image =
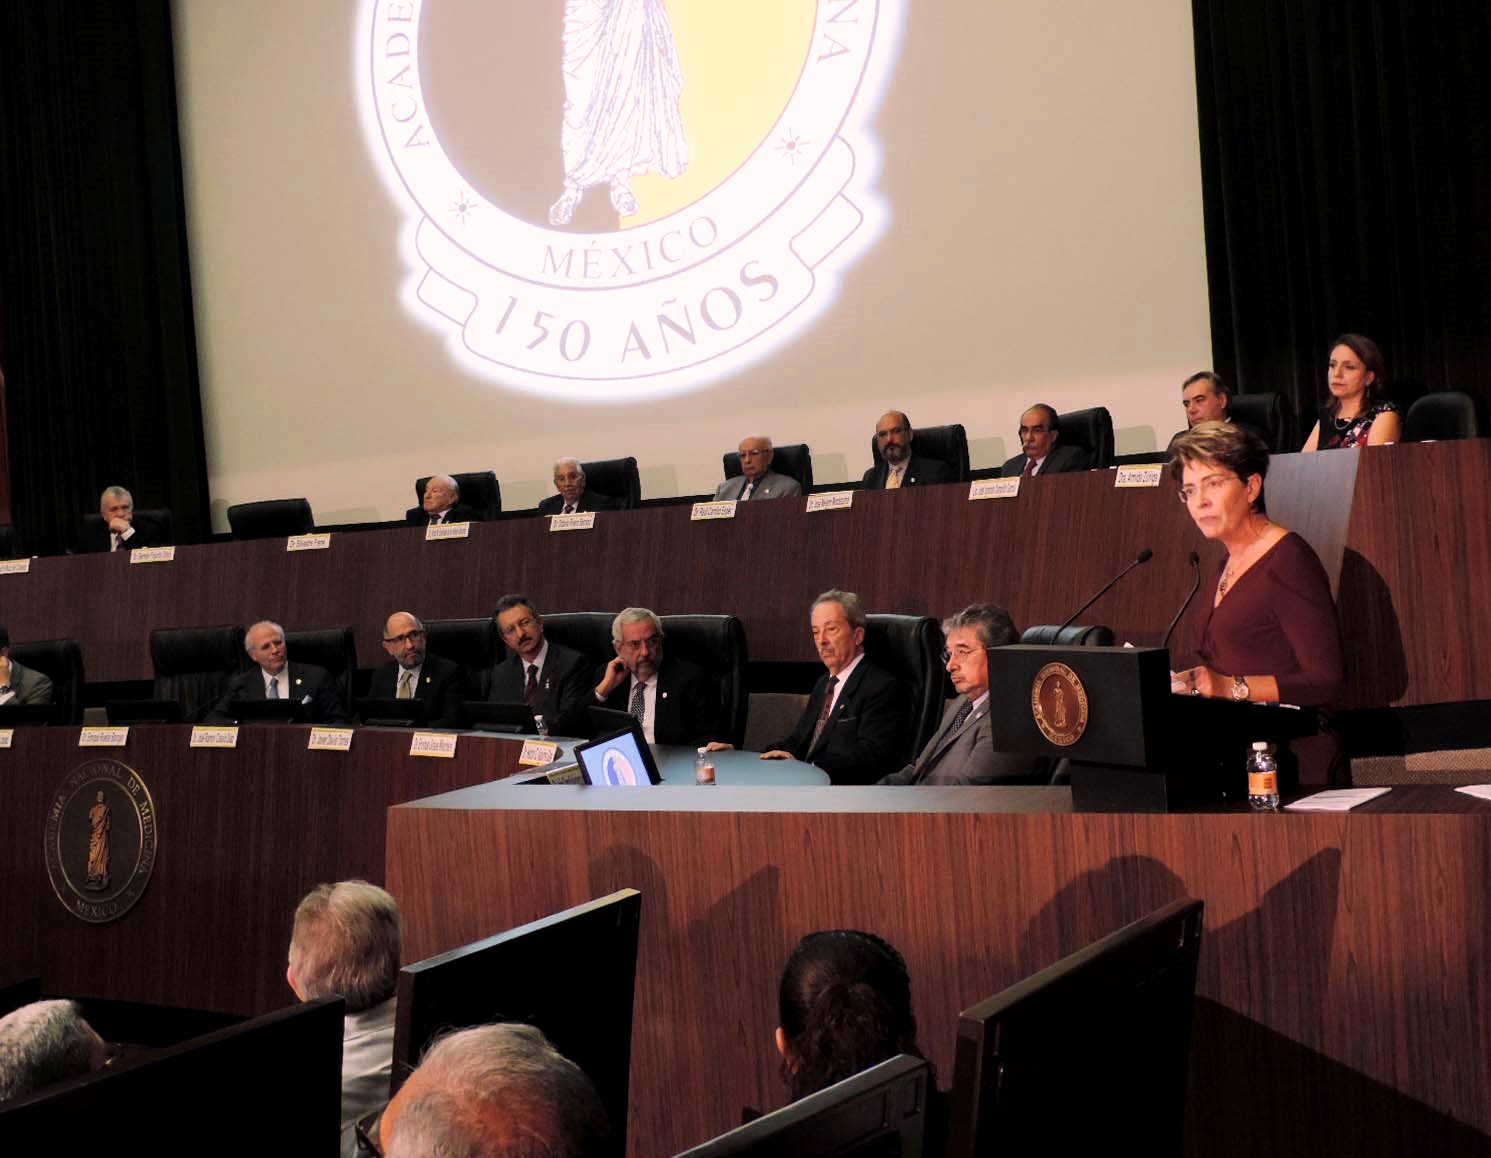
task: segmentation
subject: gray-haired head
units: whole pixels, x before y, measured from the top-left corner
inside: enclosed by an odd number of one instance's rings
[[[0,1101],[25,1095],[70,1077],[100,1068],[107,1058],[107,1047],[83,1017],[77,1003],[65,1000],[48,1000],[28,1004],[0,1018]]]
[[[665,634],[661,620],[655,613],[648,609],[640,607],[627,607],[613,619],[611,631],[613,644],[618,645],[622,644],[624,627],[643,622],[649,622],[660,638]]]
[[[255,651],[253,639],[254,634],[261,628],[268,627],[282,639],[286,633],[279,623],[265,619],[254,623],[246,630],[244,646],[246,653],[253,655]]]
[[[356,1013],[384,1002],[394,995],[400,963],[401,923],[398,905],[388,892],[368,882],[357,879],[315,886],[296,909],[289,952],[291,982],[302,1001],[337,995],[345,997],[347,1013]]]
[[[1018,642],[1018,634],[1008,610],[991,603],[974,603],[944,620],[940,626],[945,636],[955,630],[972,628],[983,647],[1004,646]]]
[[[860,600],[856,593],[839,589],[830,589],[817,596],[810,607],[810,612],[821,604],[828,602],[836,602],[841,606],[851,626],[855,628],[864,628],[867,624],[867,618]]]
[[[131,493],[125,487],[114,485],[105,488],[101,494],[99,502],[100,514],[106,517],[106,508],[112,503],[121,501],[129,504],[132,511],[133,501]]]
[[[590,1079],[572,1062],[559,1053],[539,1030],[530,1025],[505,1023],[462,1030],[438,1039],[391,1103],[382,1120],[381,1142],[388,1158],[440,1155],[583,1158],[604,1153],[609,1131],[605,1110]]]

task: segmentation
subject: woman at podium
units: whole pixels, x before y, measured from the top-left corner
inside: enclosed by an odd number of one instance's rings
[[[1319,707],[1330,704],[1340,691],[1343,675],[1340,628],[1326,572],[1312,549],[1300,536],[1273,522],[1267,514],[1264,489],[1269,457],[1265,444],[1254,433],[1224,422],[1204,422],[1177,437],[1172,444],[1171,475],[1180,485],[1180,498],[1204,536],[1222,542],[1228,552],[1220,570],[1203,589],[1211,608],[1197,653],[1199,665],[1174,673],[1171,690],[1180,694]]]

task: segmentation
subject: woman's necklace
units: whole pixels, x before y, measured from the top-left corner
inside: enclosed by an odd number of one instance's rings
[[[1235,562],[1250,554],[1257,543],[1261,541],[1272,522],[1266,518],[1252,542],[1247,545],[1236,557],[1229,553],[1228,559],[1218,585],[1217,593],[1219,599],[1225,596],[1234,579]]]

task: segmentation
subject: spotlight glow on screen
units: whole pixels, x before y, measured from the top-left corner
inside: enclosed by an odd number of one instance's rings
[[[461,23],[471,0],[366,0],[358,27],[359,103],[370,152],[407,217],[398,243],[409,277],[397,291],[412,314],[447,333],[452,357],[482,377],[533,392],[578,399],[624,399],[678,393],[729,374],[793,340],[833,302],[843,272],[883,235],[890,213],[875,189],[881,158],[869,124],[896,57],[904,0],[582,0],[507,8],[504,31],[516,69],[501,78],[506,97],[494,101],[490,140],[442,137],[442,76],[465,68]]]

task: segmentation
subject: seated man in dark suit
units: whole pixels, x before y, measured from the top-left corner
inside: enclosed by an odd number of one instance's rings
[[[664,656],[664,633],[660,619],[649,609],[629,606],[613,620],[612,637],[617,656],[599,671],[593,693],[596,704],[618,711],[625,711],[640,720],[648,742],[696,747],[709,743],[720,726],[721,691],[701,668],[685,661]]]
[[[510,654],[494,669],[489,699],[494,703],[527,704],[551,735],[584,736],[591,734],[586,710],[593,701],[589,662],[581,653],[545,638],[542,617],[528,596],[510,593],[499,599],[494,614],[498,630]]]
[[[406,511],[406,523],[411,526],[480,521],[482,516],[474,509],[459,502],[460,493],[458,481],[448,475],[434,475],[427,481],[421,504]]]
[[[374,671],[369,690],[370,697],[376,699],[418,699],[426,704],[426,721],[438,727],[457,727],[460,723],[460,705],[466,697],[466,676],[458,664],[426,652],[427,636],[422,622],[409,612],[396,612],[386,620],[382,643],[391,660]]]
[[[1079,447],[1057,445],[1060,437],[1059,422],[1056,410],[1045,403],[1037,403],[1022,414],[1019,432],[1023,453],[1008,460],[1002,467],[1002,477],[1019,475],[1025,477],[1057,473],[1084,471],[1091,467],[1089,454]]]
[[[10,659],[10,640],[8,629],[0,626],[0,706],[11,704],[21,705],[38,704],[44,705],[52,703],[53,691],[52,681],[46,675],[28,668]]]
[[[900,763],[906,739],[908,697],[901,683],[869,661],[863,654],[866,617],[856,594],[835,589],[825,592],[813,602],[810,621],[814,643],[827,670],[816,684],[796,727],[788,737],[768,745],[761,759],[796,759],[810,763],[827,772],[834,784],[871,784]]]
[[[941,725],[913,762],[880,780],[881,785],[948,785],[1044,783],[1050,779],[1043,760],[995,752],[989,716],[988,648],[1017,643],[1018,635],[1007,611],[993,604],[976,603],[943,622],[946,643],[942,656],[958,696],[947,705]]]
[[[1202,422],[1211,421],[1228,422],[1254,433],[1267,444],[1269,440],[1264,432],[1246,423],[1239,422],[1231,416],[1232,393],[1220,375],[1210,371],[1200,371],[1187,378],[1182,386],[1182,400],[1188,422],[1187,431]],[[1172,442],[1186,431],[1181,431],[1172,437]]]
[[[862,489],[894,489],[916,485],[931,485],[951,481],[951,473],[947,464],[939,460],[917,457],[912,454],[914,432],[908,418],[903,412],[891,411],[882,416],[876,426],[875,439],[883,461],[865,472],[862,481]]]
[[[102,492],[99,511],[102,522],[85,521],[76,548],[77,553],[98,553],[165,545],[162,529],[149,521],[135,518],[132,496],[129,491],[119,486],[110,486]]]
[[[291,699],[304,705],[310,718],[342,724],[348,719],[334,680],[328,671],[316,665],[288,662],[283,627],[267,619],[256,623],[247,630],[244,648],[256,666],[233,677],[224,694],[206,717],[208,723],[232,723],[231,704],[238,700],[262,701]]]
[[[557,494],[544,500],[539,504],[538,513],[542,515],[581,513],[591,511],[605,511],[618,509],[619,503],[608,496],[588,491],[586,487],[586,476],[578,460],[572,457],[565,457],[555,462],[553,479]]]

